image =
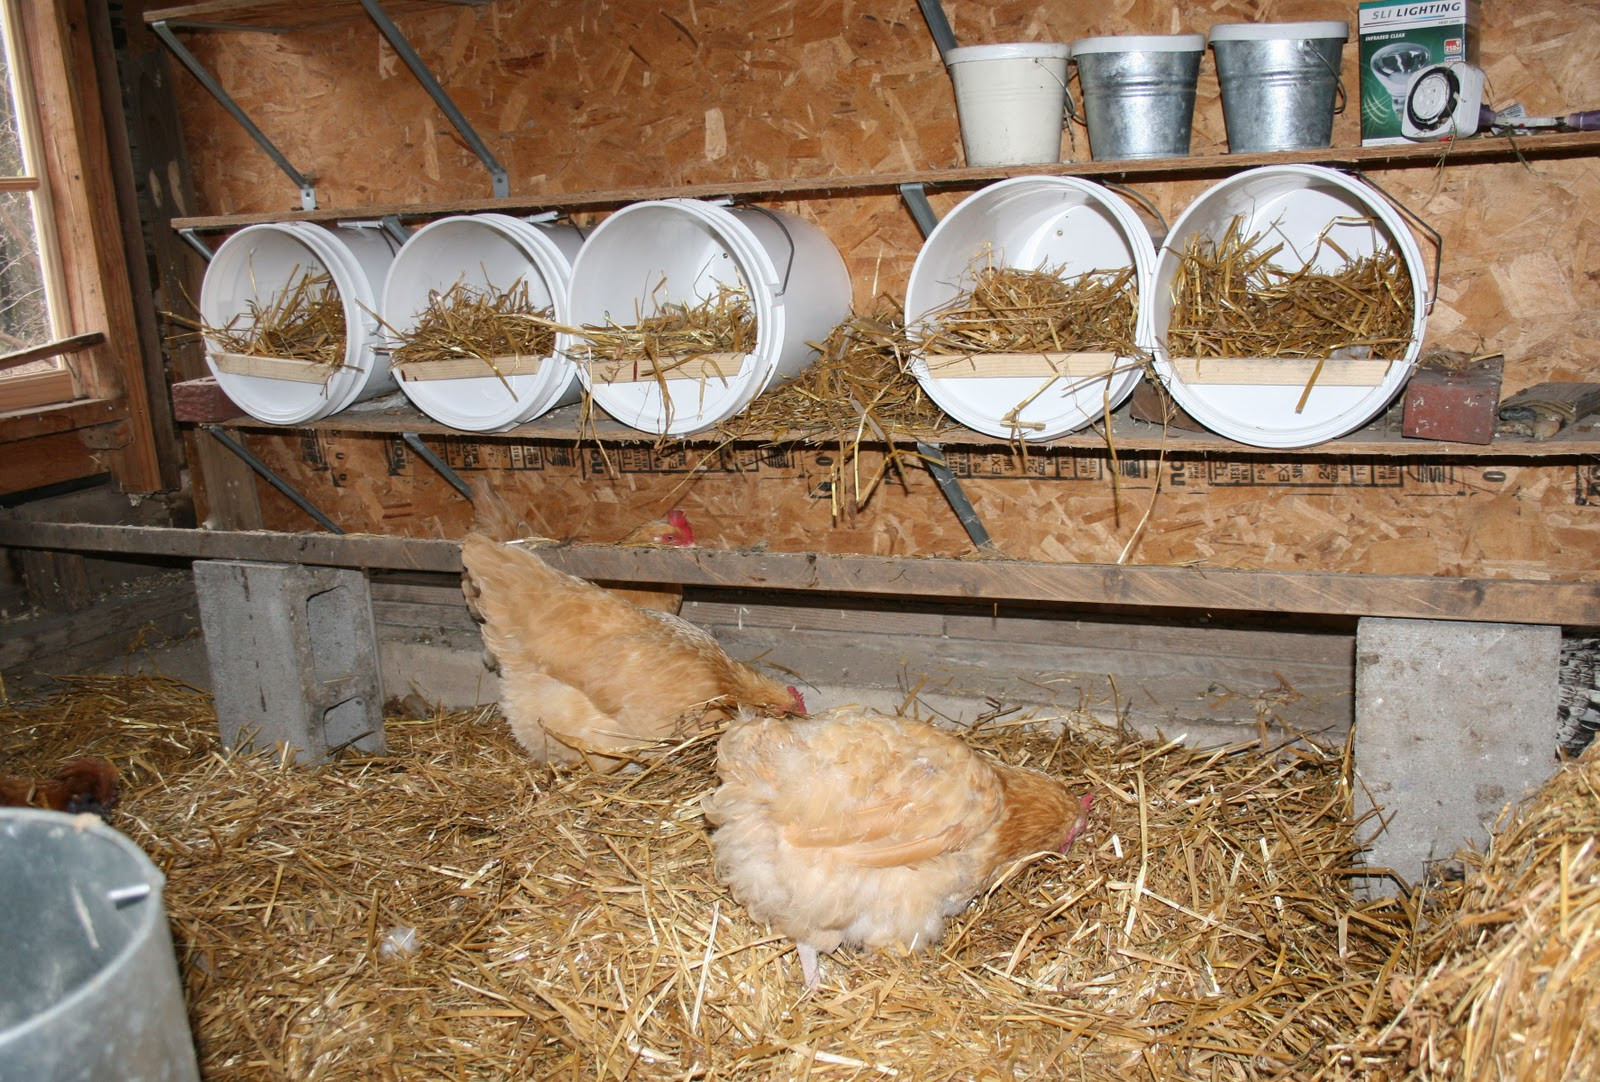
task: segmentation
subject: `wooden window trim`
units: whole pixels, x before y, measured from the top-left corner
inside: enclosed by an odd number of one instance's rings
[[[39,140],[43,159],[36,164],[49,199],[49,216],[62,257],[62,294],[57,331],[64,336],[102,331],[106,341],[69,357],[64,369],[75,382],[76,397],[121,403],[127,416],[112,439],[98,433],[79,462],[80,477],[109,471],[124,492],[154,492],[163,488],[162,465],[158,454],[123,237],[118,198],[87,5],[91,0],[4,0],[11,4],[38,115],[62,120]],[[6,477],[0,486],[11,492],[28,488],[30,478],[14,473],[42,459],[14,441],[7,443]],[[9,418],[0,412],[0,443],[6,443]],[[22,409],[31,417],[39,412],[0,401],[0,411]],[[40,483],[62,481],[54,465]],[[71,412],[75,402],[62,402],[52,407]]]

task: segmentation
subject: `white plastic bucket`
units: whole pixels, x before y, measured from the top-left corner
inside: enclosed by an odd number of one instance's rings
[[[817,226],[794,215],[752,207],[731,207],[685,198],[630,204],[608,217],[588,236],[573,265],[570,302],[572,326],[633,325],[670,304],[698,305],[725,288],[744,289],[757,323],[756,347],[724,375],[605,380],[583,365],[584,340],[567,332],[557,336],[557,348],[578,362],[580,379],[598,404],[621,423],[654,434],[683,435],[708,429],[740,412],[765,389],[798,376],[816,358],[816,347],[850,313],[851,285],[845,264],[833,244]]]
[[[1340,90],[1339,79],[1343,45],[1349,34],[1348,22],[1326,22],[1221,24],[1210,28],[1209,37],[1213,49],[1230,152],[1242,153],[1324,148],[1331,144],[1334,111]]]
[[[408,239],[395,258],[384,283],[381,315],[394,334],[409,332],[426,309],[430,292],[443,293],[459,282],[478,292],[490,287],[503,292],[522,280],[533,308],[553,308],[555,322],[566,322],[572,264],[583,240],[576,227],[539,224],[497,213],[443,217],[421,228]],[[485,363],[479,375],[445,379],[407,378],[408,373],[400,372],[399,386],[421,411],[444,424],[467,431],[498,432],[531,420],[555,407],[577,401],[579,388],[575,366],[557,351],[553,356],[537,359],[537,371],[499,376]]]
[[[1060,266],[1065,277],[1132,267],[1139,294],[1135,337],[1142,346],[1150,341],[1150,284],[1157,255],[1145,222],[1121,199],[1097,183],[1069,176],[1016,177],[993,184],[970,196],[944,217],[922,246],[910,276],[907,293],[908,335],[915,340],[928,327],[931,314],[973,287],[973,271],[987,265],[1033,270]],[[1142,372],[1136,357],[1097,362],[1092,375],[1052,377],[1049,373],[1020,376],[940,376],[931,371],[926,357],[914,353],[910,369],[930,398],[951,416],[976,431],[1004,439],[1044,440],[1071,432],[1120,404],[1135,388]]]
[[[321,419],[360,401],[395,389],[386,358],[378,353],[377,294],[398,246],[381,229],[349,226],[329,227],[300,222],[253,224],[228,237],[215,253],[203,276],[199,308],[206,325],[220,328],[244,316],[252,299],[265,307],[304,274],[328,273],[342,302],[346,326],[345,364],[320,383],[228,371],[219,367],[215,342],[208,342],[207,363],[227,397],[253,417],[274,424],[293,425]]]
[[[945,60],[954,88],[967,166],[992,166],[1059,162],[1064,123],[1069,49],[1065,44],[1021,43],[962,47],[948,50]]]
[[[1072,58],[1077,66],[1092,157],[1096,160],[1142,159],[1185,156],[1189,153],[1199,67],[1207,43],[1204,34],[1118,35],[1081,39],[1071,44]]]
[[[1303,447],[1333,439],[1360,428],[1387,407],[1408,379],[1421,346],[1428,308],[1427,268],[1415,236],[1395,208],[1372,187],[1339,171],[1319,166],[1288,164],[1250,169],[1217,183],[1195,200],[1175,222],[1158,256],[1151,297],[1155,371],[1177,403],[1205,426],[1240,443],[1269,448]],[[1339,384],[1330,361],[1327,376],[1314,381],[1301,409],[1307,378],[1271,384],[1185,381],[1165,343],[1172,316],[1172,290],[1183,252],[1193,236],[1221,239],[1237,217],[1243,238],[1263,234],[1262,245],[1284,245],[1273,263],[1286,270],[1298,270],[1314,257],[1317,270],[1332,271],[1353,260],[1388,248],[1399,252],[1410,279],[1414,314],[1411,342],[1400,357],[1380,358],[1391,362],[1380,378],[1368,383]],[[1257,367],[1266,378],[1273,378],[1273,362],[1265,359]],[[1277,361],[1278,371],[1293,367]]]

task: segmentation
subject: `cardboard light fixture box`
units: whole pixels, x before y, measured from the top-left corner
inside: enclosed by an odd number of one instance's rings
[[[1477,17],[1470,0],[1362,0],[1358,10],[1359,53],[1361,80],[1361,128],[1363,145],[1395,144],[1409,142],[1401,133],[1401,114],[1410,80],[1424,68],[1449,60],[1477,63]]]

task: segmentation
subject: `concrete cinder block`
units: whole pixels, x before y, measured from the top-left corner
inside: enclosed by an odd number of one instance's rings
[[[323,761],[330,750],[350,746],[372,754],[385,750],[378,648],[369,587],[362,571],[239,561],[200,561],[193,568],[221,735],[225,746],[264,748],[279,744],[297,749],[303,762]]]
[[[1370,844],[1368,865],[1389,868],[1413,885],[1422,881],[1428,862],[1449,859],[1464,842],[1483,845],[1503,808],[1546,780],[1553,771],[1560,627],[1369,618],[1360,620],[1357,633],[1355,754],[1358,811],[1380,807],[1389,824]],[[1393,884],[1371,883],[1368,889],[1377,894],[1393,894]]]

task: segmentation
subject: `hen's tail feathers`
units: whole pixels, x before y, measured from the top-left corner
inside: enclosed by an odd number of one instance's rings
[[[469,482],[474,512],[473,532],[482,534],[495,541],[507,542],[536,535],[535,531],[527,520],[516,512],[485,478],[477,477]]]

